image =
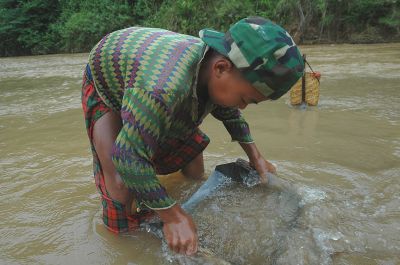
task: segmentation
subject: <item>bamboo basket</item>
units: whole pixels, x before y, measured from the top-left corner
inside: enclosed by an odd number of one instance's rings
[[[318,104],[320,92],[320,80],[321,74],[318,72],[314,72],[311,67],[306,60],[304,54],[303,56],[304,60],[310,68],[312,72],[305,72],[302,78],[297,81],[290,91],[290,101],[291,105],[300,105],[304,103],[310,106],[315,106]]]

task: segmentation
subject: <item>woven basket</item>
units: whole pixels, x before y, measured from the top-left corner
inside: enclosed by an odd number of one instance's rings
[[[320,91],[319,93],[320,83],[319,84],[320,72],[306,72],[303,78],[299,79],[291,89],[290,92],[290,103],[293,105],[301,105],[304,101],[308,105],[312,106],[316,106],[318,104]],[[303,91],[302,87],[303,83],[303,79],[304,77],[305,95],[303,99]]]

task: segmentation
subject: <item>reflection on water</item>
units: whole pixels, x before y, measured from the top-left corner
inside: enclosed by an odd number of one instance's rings
[[[348,45],[308,46],[302,48],[314,68],[322,72],[320,106],[303,110],[289,106],[287,96],[277,101],[249,107],[244,112],[260,150],[278,166],[279,176],[292,184],[296,192],[262,187],[244,188],[237,185],[229,185],[201,203],[194,213],[202,244],[233,264],[400,264],[400,198],[399,192],[400,161],[400,96],[399,92],[400,44]],[[169,264],[158,239],[144,232],[121,236],[109,233],[101,224],[99,198],[91,176],[91,159],[80,106],[80,80],[86,54],[0,58],[0,166],[2,174],[0,181],[0,264]],[[244,156],[239,146],[231,141],[223,126],[209,117],[202,128],[213,139],[205,154],[207,174],[218,164],[232,161]],[[200,184],[184,179],[178,174],[161,178],[171,194],[183,202]]]

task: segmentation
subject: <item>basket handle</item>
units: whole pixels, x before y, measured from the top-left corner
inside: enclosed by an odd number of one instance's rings
[[[306,94],[305,87],[305,70],[302,76],[302,103],[305,103],[306,102],[305,95]],[[302,56],[305,63],[306,61],[307,63],[306,58],[306,54],[302,54],[304,55]]]
[[[307,60],[306,59],[306,54],[303,54],[303,59],[304,61],[308,66],[314,75],[316,75],[316,74],[313,70],[311,66]],[[317,78],[316,78],[318,82],[319,84],[320,82],[321,81]],[[305,70],[303,75],[304,77],[305,74]]]

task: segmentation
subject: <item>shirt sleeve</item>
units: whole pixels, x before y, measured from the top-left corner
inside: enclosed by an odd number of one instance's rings
[[[249,125],[248,124],[243,117],[241,113],[238,109],[233,108],[229,108],[217,106],[211,113],[218,120],[222,121],[225,127],[231,136],[233,141],[237,141],[243,143],[250,143],[254,142],[250,133]]]
[[[122,123],[122,128],[116,140],[113,150],[112,158],[117,170],[126,186],[134,192],[139,205],[143,204],[151,209],[164,209],[172,207],[176,202],[170,198],[156,176],[156,172],[151,160],[156,150],[158,141],[162,132],[168,130],[171,124],[171,107],[166,104],[162,99],[160,95],[138,88],[129,88],[124,95],[121,111]]]

